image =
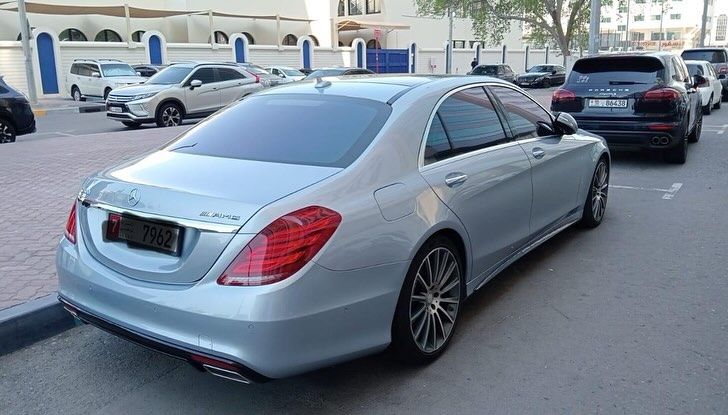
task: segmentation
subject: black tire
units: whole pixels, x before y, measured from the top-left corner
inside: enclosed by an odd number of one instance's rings
[[[542,86],[545,88],[549,88],[551,87],[551,83],[549,79],[547,78],[542,81]]]
[[[725,89],[724,88],[722,95],[722,101],[724,102],[728,102],[728,91]]]
[[[721,108],[722,100],[723,99],[720,99],[713,105],[713,109],[718,110]]]
[[[706,105],[702,107],[702,114],[705,115],[710,115],[711,113],[712,107],[711,103],[713,100],[714,95],[711,95],[709,99],[709,103]]]
[[[179,105],[175,103],[164,103],[158,110],[156,117],[156,124],[160,127],[167,127],[176,126],[181,124],[183,120],[183,112]]]
[[[103,97],[104,101],[106,101],[110,92],[111,92],[111,88],[106,88],[104,91]]]
[[[702,131],[703,118],[702,114],[701,114],[696,122],[696,124],[692,131],[689,135],[687,140],[691,143],[697,143],[700,139],[700,138]]]
[[[687,137],[683,137],[680,144],[672,148],[665,150],[664,154],[664,158],[667,162],[675,164],[683,164],[686,162],[688,149],[688,141]]]
[[[85,100],[81,93],[80,89],[76,86],[74,85],[71,90],[71,96],[74,101],[83,101]]]
[[[392,350],[401,361],[410,364],[424,364],[434,361],[445,351],[455,332],[459,314],[465,295],[464,270],[461,252],[450,239],[442,236],[436,236],[425,243],[413,260],[407,273],[396,308],[392,328]],[[444,272],[446,280],[430,284],[428,289],[427,284],[432,281],[428,259],[436,257],[444,263],[443,270],[450,270],[450,264],[456,264],[451,273]],[[434,333],[431,350],[428,350],[430,333]],[[440,267],[439,261],[434,274],[439,275],[437,271]],[[457,302],[453,303],[454,295],[457,295]],[[438,340],[438,327],[442,338]],[[426,324],[427,332],[423,331]],[[448,299],[447,303],[441,300]]]
[[[590,182],[589,189],[584,206],[583,213],[579,225],[586,228],[594,228],[600,225],[605,215],[608,198],[610,167],[606,157],[602,157],[598,162],[595,168]]]
[[[4,119],[0,118],[0,144],[7,143],[12,143],[16,141],[16,131],[14,126],[8,121]]]
[[[141,123],[133,121],[122,121],[122,124],[127,127],[130,128],[135,129],[140,127],[141,125]]]

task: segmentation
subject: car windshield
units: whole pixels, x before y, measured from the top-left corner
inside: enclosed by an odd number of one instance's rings
[[[304,76],[306,75],[296,69],[288,68],[279,68],[279,70],[288,76]]]
[[[161,84],[163,85],[178,84],[182,82],[193,69],[190,67],[172,66],[162,70],[150,78],[146,83],[149,84]]]
[[[320,70],[316,70],[314,71],[305,78],[308,79],[313,79],[319,77],[337,76],[342,75],[345,71],[345,69],[322,69]]]
[[[702,66],[697,64],[687,64],[688,71],[691,76],[700,75],[704,75],[704,71]]]
[[[479,66],[474,69],[473,68],[472,74],[477,75],[496,75],[497,73],[497,66]]]
[[[688,50],[681,53],[681,55],[684,60],[701,60],[708,61],[712,63],[726,63],[726,53],[722,50]]]
[[[531,73],[551,72],[553,69],[553,67],[544,65],[538,65],[529,69],[528,72]]]
[[[200,155],[281,163],[337,167],[347,167],[363,152],[380,130],[392,110],[384,103],[367,99],[322,95],[273,94],[249,97],[221,112],[188,132],[167,146],[166,150]],[[258,125],[266,128],[249,128]]]
[[[137,76],[136,72],[129,64],[104,64],[100,65],[102,73],[104,77],[135,76]]]
[[[568,78],[568,84],[585,85],[619,85],[652,84],[661,83],[664,78],[664,68],[662,63],[659,59],[650,57],[629,56],[627,57],[616,57],[585,59],[576,62]]]

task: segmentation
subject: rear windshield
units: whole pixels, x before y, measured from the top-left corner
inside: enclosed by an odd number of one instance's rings
[[[726,54],[724,50],[720,49],[718,50],[690,50],[682,52],[681,56],[685,60],[701,60],[708,61],[712,63],[726,63]]]
[[[477,75],[496,75],[497,73],[497,66],[479,66],[472,70],[472,74]]]
[[[338,76],[343,74],[346,70],[344,69],[323,69],[321,70],[316,70],[310,74],[308,75],[306,79],[311,79],[319,77]]]
[[[700,75],[704,75],[704,71],[702,66],[695,64],[687,64],[688,71],[691,76]]]
[[[609,85],[654,84],[663,82],[665,70],[662,63],[659,59],[646,57],[616,57],[608,58],[584,59],[576,62],[568,78],[568,84]]]
[[[346,167],[358,158],[378,133],[391,112],[390,107],[383,103],[367,99],[332,96],[288,94],[275,94],[249,97],[212,117],[167,146],[165,150],[201,155],[260,161],[333,167]]]

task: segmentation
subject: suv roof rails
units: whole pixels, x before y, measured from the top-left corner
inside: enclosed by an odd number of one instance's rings
[[[74,59],[73,63],[74,62],[80,61],[95,62],[107,61],[118,62],[122,62],[121,60],[115,59],[105,59],[107,58],[101,59],[86,59],[80,58],[78,59]]]

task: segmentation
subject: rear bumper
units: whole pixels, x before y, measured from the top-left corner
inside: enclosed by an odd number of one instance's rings
[[[624,122],[606,121],[590,119],[586,120],[576,118],[579,127],[592,133],[602,136],[606,141],[609,147],[615,149],[625,148],[642,149],[665,149],[674,147],[680,144],[680,139],[684,136],[682,127],[678,123],[670,122]],[[656,129],[650,129],[649,125],[655,125],[660,123],[664,128]],[[671,124],[671,128],[666,127]]]
[[[403,262],[350,271],[332,271],[310,262],[297,274],[282,282],[260,287],[222,287],[215,282],[221,271],[217,265],[200,281],[192,285],[174,285],[150,283],[133,280],[114,271],[95,260],[84,247],[81,232],[75,246],[64,239],[59,246],[56,259],[59,282],[59,295],[64,303],[75,309],[80,318],[111,332],[156,350],[190,361],[193,353],[231,362],[254,381],[290,376],[382,350],[391,342],[391,323],[402,282],[409,263]],[[224,252],[220,258],[230,258],[229,253]]]

